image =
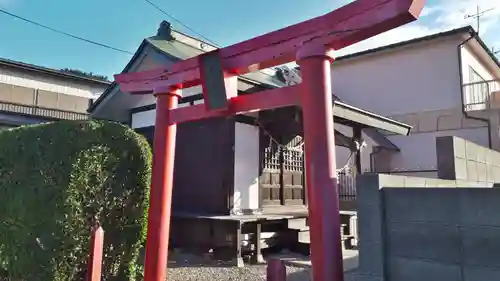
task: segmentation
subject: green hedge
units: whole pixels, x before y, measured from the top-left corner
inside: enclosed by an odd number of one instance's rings
[[[105,232],[105,255],[103,273],[103,280],[136,280],[138,252],[145,239],[147,210],[151,167],[151,151],[146,139],[129,128],[119,124],[100,121],[61,121],[52,123],[17,128],[0,133],[0,274],[7,274],[6,280],[14,281],[45,280],[55,281],[84,280],[89,246],[90,224],[93,218],[98,218]]]

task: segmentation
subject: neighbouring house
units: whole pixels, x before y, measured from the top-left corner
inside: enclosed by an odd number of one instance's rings
[[[240,260],[243,249],[250,249],[259,256],[261,247],[269,247],[278,240],[281,246],[291,239],[277,239],[276,233],[284,234],[288,231],[296,236],[292,243],[303,242],[308,244],[308,229],[305,218],[307,214],[307,198],[305,190],[303,164],[301,110],[297,107],[287,107],[278,109],[251,113],[228,118],[215,118],[178,125],[174,177],[174,188],[172,202],[172,246],[177,247],[199,247],[203,245],[214,248],[216,253],[229,251],[229,257]],[[208,43],[171,29],[169,22],[162,22],[156,35],[145,39],[122,72],[135,72],[169,66],[178,61],[193,57],[216,48]],[[338,131],[334,132],[337,147],[346,147],[356,155],[354,159],[359,160],[360,156],[357,146],[362,131],[376,141],[377,145],[389,150],[399,150],[379,130],[405,135],[409,134],[410,126],[355,107],[336,100],[332,105],[334,113],[333,119],[335,123],[351,130],[353,137],[348,137]],[[137,96],[122,92],[114,82],[88,110],[92,117],[114,120],[127,123],[138,132],[146,136],[152,143],[155,123],[155,98],[150,94]],[[239,96],[259,91],[288,85],[273,73],[259,71],[237,77]],[[184,107],[204,103],[200,86],[182,90],[179,106]],[[261,236],[261,231],[275,233],[268,237]]]
[[[83,120],[88,119],[87,109],[92,102],[109,86],[110,82],[103,81],[73,74],[62,71],[5,59],[0,59],[0,126],[5,128],[28,124],[33,124],[56,120]]]
[[[437,164],[435,138],[442,136],[456,136],[496,150],[500,151],[499,119],[500,107],[500,64],[471,26],[460,28],[337,58],[332,65],[332,90],[339,99],[349,104],[413,126],[410,137],[385,134],[390,141],[397,146],[399,150],[389,150],[378,147],[365,135],[365,139],[368,144],[361,153],[361,168],[364,173],[368,171],[437,178]],[[339,161],[345,161],[350,152],[340,147]],[[484,173],[477,171],[477,177],[483,177]],[[337,127],[339,131],[344,132],[343,128]]]

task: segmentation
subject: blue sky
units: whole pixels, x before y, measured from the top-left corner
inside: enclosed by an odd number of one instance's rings
[[[0,0],[0,8],[46,25],[89,39],[133,52],[137,49],[143,38],[154,34],[161,20],[170,20],[176,27],[176,23],[152,7],[143,0],[90,0],[82,1],[48,0]],[[348,0],[261,0],[245,1],[223,0],[208,1],[190,0],[177,1],[151,0],[156,4],[200,33],[221,45],[228,45],[323,14],[349,2]],[[48,31],[0,13],[0,34],[2,38],[0,46],[0,57],[53,68],[75,68],[109,76],[120,71],[132,56],[89,44]],[[495,47],[500,51],[500,0],[428,0],[422,18],[418,21],[388,32],[346,49],[344,52],[354,52],[470,24],[476,25],[474,21],[464,19],[464,14],[474,12],[478,3],[482,9],[497,8],[484,15],[481,24],[481,36],[490,47]]]

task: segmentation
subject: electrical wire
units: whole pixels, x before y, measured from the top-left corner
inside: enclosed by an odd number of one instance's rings
[[[125,50],[121,49],[108,45],[91,40],[62,31],[45,25],[26,18],[20,16],[7,11],[0,8],[0,12],[4,14],[12,17],[26,22],[34,25],[62,35],[63,35],[88,43],[98,46],[123,53],[124,53],[132,55],[135,53]]]
[[[173,14],[168,13],[160,7],[151,1],[149,0],[143,0],[146,2],[156,9],[157,10],[173,20],[185,28],[189,30],[195,34],[206,40],[207,42],[212,44],[217,47],[221,47],[218,44],[211,40],[195,30],[188,26],[178,19],[172,15]]]

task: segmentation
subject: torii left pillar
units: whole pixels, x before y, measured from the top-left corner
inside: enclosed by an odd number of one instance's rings
[[[177,125],[170,122],[169,116],[172,109],[177,108],[180,95],[180,90],[168,89],[155,89],[154,93],[157,99],[154,142],[153,145],[154,152],[152,170],[152,182],[150,190],[150,200],[147,236],[144,279],[149,281],[166,280],[168,255],[168,250],[170,223],[171,203],[173,184],[174,167],[176,136]]]

